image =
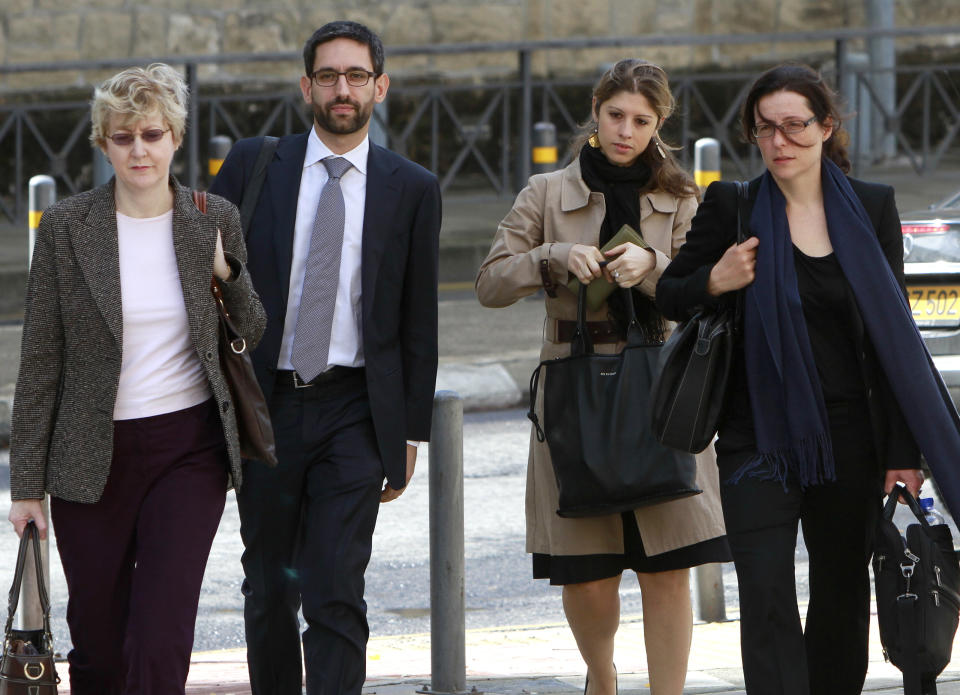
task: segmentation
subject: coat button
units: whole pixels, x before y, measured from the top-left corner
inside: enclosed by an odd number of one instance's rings
[[[230,405],[229,401],[224,401],[222,404],[222,410],[225,414],[229,409]]]
[[[205,354],[205,358],[208,360],[212,360],[214,355],[215,354],[211,351],[207,351]]]

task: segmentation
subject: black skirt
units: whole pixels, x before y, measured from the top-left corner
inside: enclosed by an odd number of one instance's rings
[[[598,580],[617,576],[627,569],[643,573],[661,572],[688,568],[708,563],[729,562],[732,558],[726,536],[722,536],[652,556],[646,555],[634,514],[630,512],[620,514],[623,524],[624,554],[602,554],[553,556],[537,552],[532,555],[534,579],[549,579],[551,585],[564,585]]]

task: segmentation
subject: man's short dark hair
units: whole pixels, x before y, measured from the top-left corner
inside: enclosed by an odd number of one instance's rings
[[[304,45],[303,54],[306,75],[310,76],[314,69],[315,54],[317,46],[332,40],[344,37],[365,45],[369,48],[373,70],[378,75],[383,74],[384,64],[384,50],[382,42],[378,35],[364,25],[356,22],[342,20],[328,23],[317,29]]]

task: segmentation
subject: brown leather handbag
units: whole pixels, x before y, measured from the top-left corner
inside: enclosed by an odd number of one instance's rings
[[[44,582],[38,531],[32,521],[27,524],[21,538],[13,582],[8,599],[8,618],[6,623],[2,654],[0,658],[0,695],[56,695],[60,679],[57,674],[54,661],[52,633],[50,627],[50,603]],[[43,615],[43,628],[35,630],[13,630],[12,626],[18,605],[28,546],[33,543],[38,591]]]
[[[217,278],[211,276],[211,289],[219,314],[218,346],[221,368],[229,387],[237,424],[241,454],[243,458],[260,460],[270,466],[277,466],[275,442],[268,405],[257,380],[246,343],[233,324],[225,306]],[[193,200],[201,213],[206,214],[206,192],[193,191]]]

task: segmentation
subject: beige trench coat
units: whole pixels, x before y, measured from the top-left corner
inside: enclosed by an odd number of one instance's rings
[[[487,307],[504,307],[543,288],[541,262],[545,260],[551,281],[557,286],[556,297],[547,297],[541,361],[569,355],[569,343],[556,343],[556,320],[576,320],[576,296],[565,287],[568,281],[567,258],[574,243],[599,246],[599,232],[605,213],[605,201],[601,193],[591,192],[582,179],[577,159],[563,170],[533,176],[499,226],[491,250],[480,268],[475,288],[480,302]],[[584,518],[562,518],[557,515],[558,491],[546,442],[538,442],[531,432],[526,494],[527,552],[560,555],[624,553],[622,522],[619,514]],[[697,458],[697,482],[703,494],[634,511],[646,554],[653,555],[725,535],[718,490],[718,475],[712,446]],[[696,200],[656,191],[640,196],[640,224],[644,240],[656,251],[656,268],[640,283],[639,290],[653,298],[658,278],[683,243],[697,206]],[[615,352],[623,349],[624,344],[597,344],[596,351]],[[606,305],[586,317],[591,321],[608,319]],[[535,408],[542,419],[543,374]]]

